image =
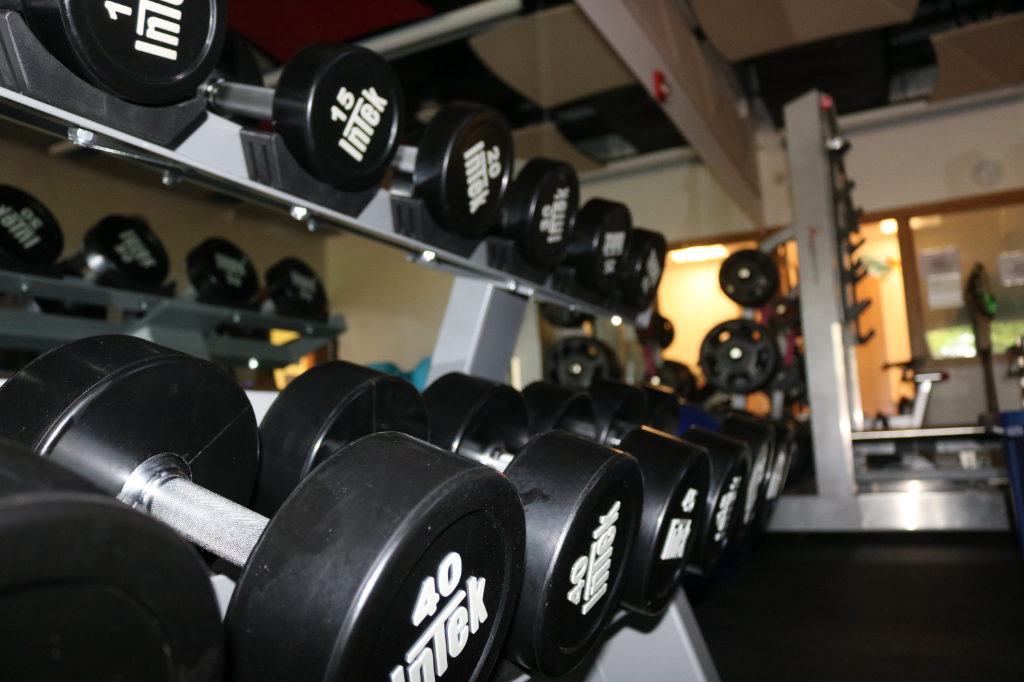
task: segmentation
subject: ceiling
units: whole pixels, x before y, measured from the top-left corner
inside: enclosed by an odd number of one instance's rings
[[[929,38],[933,33],[1024,10],[1024,0],[922,0],[911,23],[827,39],[783,50],[731,65],[734,87],[749,101],[751,114],[763,125],[781,126],[782,105],[813,87],[832,94],[842,114],[928,96],[935,79],[936,57]],[[549,121],[581,152],[601,162],[686,144],[682,136],[640,84],[624,86],[545,110],[498,79],[477,57],[464,39],[393,61],[405,89],[410,125],[407,136],[414,142],[428,113],[447,101],[465,99],[486,103],[503,111],[515,129]],[[231,29],[253,43],[271,63],[283,63],[299,49],[314,42],[357,40],[473,3],[467,0],[304,0],[298,12],[282,11],[280,0],[228,0]],[[525,14],[567,3],[563,1],[525,0]]]

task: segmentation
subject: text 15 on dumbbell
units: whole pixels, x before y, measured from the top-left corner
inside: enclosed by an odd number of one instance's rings
[[[389,101],[377,93],[375,87],[363,88],[358,97],[345,87],[341,87],[336,97],[337,104],[331,106],[331,120],[345,123],[338,145],[356,161],[361,162],[381,121],[381,116],[389,105]]]

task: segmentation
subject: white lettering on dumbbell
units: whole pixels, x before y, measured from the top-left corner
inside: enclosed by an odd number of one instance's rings
[[[622,231],[605,233],[604,239],[602,245],[602,254],[605,258],[602,269],[604,275],[609,275],[614,273],[617,267],[618,259],[624,252],[626,237],[626,232]]]
[[[758,490],[763,482],[766,474],[767,460],[767,448],[764,447],[755,461],[754,467],[748,482],[744,513],[744,522],[749,523],[753,514],[758,494]]]
[[[570,569],[570,582],[573,586],[566,596],[571,603],[579,605],[582,599],[581,613],[586,615],[607,592],[610,575],[611,558],[613,553],[613,545],[616,534],[616,525],[621,507],[620,501],[616,501],[607,513],[599,518],[599,524],[592,534],[593,541],[588,555],[580,556]]]
[[[462,558],[457,552],[451,552],[442,560],[436,575],[426,578],[422,583],[412,616],[412,624],[418,627],[426,618],[435,614],[441,598],[455,594],[408,651],[405,657],[405,665],[397,665],[390,674],[390,682],[432,682],[447,671],[449,658],[457,658],[465,648],[471,635],[478,632],[481,624],[487,620],[488,614],[483,601],[486,582],[484,578],[470,577],[465,581],[465,589],[457,589],[462,575]]]
[[[728,530],[731,517],[734,505],[738,496],[738,491],[742,480],[742,476],[734,476],[730,481],[728,491],[722,494],[718,504],[718,508],[714,518],[715,524],[715,533],[714,538],[715,542],[720,542],[723,538]]]
[[[484,141],[480,140],[464,152],[464,163],[470,214],[474,215],[483,206],[487,203],[490,194],[489,179],[498,178],[502,172],[500,148],[496,145],[486,151]]]
[[[359,97],[345,87],[341,87],[336,96],[336,105],[331,106],[331,120],[346,122],[338,145],[357,162],[361,162],[381,121],[381,115],[389,104],[388,100],[380,96],[373,87],[362,90]]]
[[[147,39],[135,41],[135,50],[173,61],[177,59],[177,49],[179,44],[180,24],[182,17],[182,11],[174,8],[181,5],[184,0],[139,0],[136,15],[136,34]],[[116,21],[120,15],[132,16],[134,8],[111,0],[107,0],[104,4],[110,18]],[[163,45],[158,45],[148,40],[163,43]]]
[[[125,264],[135,263],[145,269],[157,266],[157,260],[134,229],[128,229],[118,235],[119,241],[113,248]]]
[[[641,291],[646,295],[656,288],[660,280],[662,272],[662,266],[658,258],[656,250],[651,250],[648,255],[645,266],[645,271],[641,281]]]
[[[542,207],[540,228],[541,232],[547,234],[546,242],[550,244],[561,242],[563,238],[570,192],[569,186],[556,189],[552,202]]]
[[[214,252],[215,266],[223,273],[228,284],[235,287],[241,287],[246,274],[245,262],[241,260],[219,252]]]
[[[671,560],[680,559],[684,556],[686,543],[691,531],[692,519],[687,519],[671,518],[669,529],[660,556],[661,560]]]
[[[23,207],[19,212],[9,205],[0,205],[0,224],[15,240],[23,249],[28,250],[40,243],[42,239],[37,232],[44,227],[44,221],[29,207]]]
[[[689,488],[681,503],[682,510],[686,513],[690,513],[695,509],[698,492],[696,488]]]
[[[316,278],[308,276],[293,270],[289,270],[289,279],[292,284],[297,290],[300,298],[305,301],[312,302],[318,289],[318,284]]]
[[[787,461],[788,453],[783,449],[778,450],[772,472],[769,479],[769,483],[766,495],[766,500],[773,500],[778,497]]]

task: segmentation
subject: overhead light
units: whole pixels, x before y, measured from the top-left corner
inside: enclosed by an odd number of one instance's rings
[[[881,232],[888,235],[897,233],[898,229],[898,224],[897,220],[889,218],[891,219],[885,219],[881,221],[880,226]]]
[[[719,245],[701,246],[697,246],[674,250],[669,253],[669,257],[673,262],[678,263],[697,262],[709,260],[725,258],[729,256],[729,251],[724,245],[718,244]]]
[[[254,370],[258,368],[260,364],[257,358],[250,358],[248,361],[248,365],[249,369]]]
[[[613,326],[620,326],[622,323],[622,319],[620,316],[616,315],[611,317],[610,321]]]
[[[942,215],[928,215],[926,216],[914,216],[909,219],[909,226],[913,229],[919,229],[940,226],[942,223]]]

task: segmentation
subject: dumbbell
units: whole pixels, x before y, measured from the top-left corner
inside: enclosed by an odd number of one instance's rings
[[[664,264],[667,251],[666,239],[659,233],[634,227],[627,240],[625,251],[617,268],[618,288],[622,300],[626,305],[639,310],[646,310],[655,300],[664,269]]]
[[[194,549],[165,526],[99,494],[98,490],[70,472],[47,462],[14,442],[0,441],[0,651],[5,680],[132,680],[217,682],[223,678],[224,646],[220,614],[205,566]]]
[[[139,217],[113,215],[104,218],[85,233],[81,252],[63,261],[69,270],[100,285],[129,290],[165,294],[171,293],[162,286],[169,272],[169,258],[161,241],[145,220]]]
[[[584,286],[603,294],[611,293],[618,281],[620,263],[626,251],[627,242],[632,229],[632,218],[628,208],[623,204],[600,199],[591,199],[579,211],[566,249],[566,264],[575,268],[577,275]]]
[[[272,305],[273,312],[286,316],[323,321],[328,318],[328,307],[325,289],[319,277],[313,269],[304,262],[294,257],[286,257],[271,267],[264,273],[268,298]]]
[[[195,296],[197,301],[219,305],[248,308],[256,307],[255,298],[260,286],[258,274],[250,258],[239,247],[224,239],[215,237],[206,240],[192,249],[186,256],[186,271],[193,290],[184,295]]]
[[[643,474],[635,458],[564,431],[549,432],[530,440],[526,403],[512,387],[454,372],[436,379],[423,393],[430,420],[431,442],[461,455],[504,472],[521,494],[526,512],[526,565],[522,592],[502,654],[530,672],[552,677],[566,674],[582,661],[598,642],[601,632],[618,607],[639,533],[643,506]]]
[[[745,307],[758,306],[768,301],[775,293],[779,286],[779,274],[777,266],[769,255],[755,249],[744,249],[731,254],[722,264],[719,274],[719,283],[724,293],[735,302]]]
[[[616,447],[632,455],[640,464],[644,480],[644,504],[640,534],[631,559],[627,582],[622,599],[623,604],[633,610],[650,615],[658,614],[669,605],[694,547],[691,537],[702,522],[710,479],[711,460],[705,450],[645,427],[635,427],[621,434]],[[535,435],[561,429],[592,439],[600,436],[594,400],[583,391],[537,381],[524,389],[523,396],[528,407],[530,432]]]
[[[526,261],[540,268],[551,268],[561,263],[564,258],[579,204],[579,183],[575,170],[567,163],[547,159],[535,158],[527,163],[513,182],[504,202],[499,229],[501,236],[513,240]]]
[[[144,105],[165,105],[192,97],[214,67],[219,57],[227,25],[227,4],[225,0],[202,0],[183,6],[181,0],[144,0],[138,3],[111,1],[84,4],[67,0],[0,0],[0,8],[21,12],[29,27],[44,46],[66,67],[93,85],[117,97]]]
[[[637,328],[637,334],[641,341],[653,343],[659,348],[663,350],[669,347],[672,343],[674,339],[674,326],[670,320],[653,311],[649,323],[645,328]]]
[[[404,121],[404,102],[400,83],[389,64],[377,54],[359,46],[339,44],[315,44],[301,50],[284,66],[276,89],[216,79],[202,88],[212,111],[263,121],[272,121],[274,128],[298,163],[315,178],[340,190],[357,191],[375,186],[388,168],[396,152]]]
[[[741,318],[721,323],[708,332],[701,345],[699,362],[708,383],[722,391],[734,393],[750,393],[766,387],[775,376],[780,361],[778,348],[775,338],[769,329],[751,320]]]
[[[678,431],[679,421],[680,399],[676,392],[671,388],[665,386],[645,384],[641,389],[647,398],[647,411],[644,424],[654,429],[670,435],[676,435]]]
[[[694,550],[687,564],[687,570],[707,575],[713,569],[726,545],[737,536],[739,514],[734,513],[734,508],[743,509],[752,460],[750,448],[746,442],[711,432],[696,431],[691,428],[680,439],[689,445],[706,448],[711,460],[711,479],[707,490],[705,511],[696,529],[692,543]],[[619,382],[601,380],[593,383],[588,391],[595,404],[596,432],[603,442],[614,447],[625,447],[631,433],[642,424],[647,413],[645,396],[641,390]]]
[[[622,370],[615,350],[599,340],[581,336],[561,338],[548,352],[546,358],[546,376],[556,384],[586,389],[596,378],[621,378]]]
[[[495,227],[501,218],[501,211],[510,183],[513,158],[512,134],[507,121],[498,111],[483,105],[465,102],[454,102],[444,106],[436,113],[424,130],[418,147],[402,146],[395,160],[396,167],[390,190],[396,195],[423,199],[431,216],[442,229],[466,239],[481,239]]]
[[[251,493],[258,466],[258,432],[251,406],[243,390],[215,365],[131,336],[85,338],[44,354],[0,387],[0,436],[17,439],[41,455],[76,472],[106,492],[168,524],[192,542],[243,568],[225,617],[232,680],[345,679],[419,680],[450,671],[454,679],[486,679],[513,608],[521,576],[524,524],[521,502],[508,479],[404,434],[377,432],[322,463],[298,485],[271,520],[242,506]]]
[[[0,185],[0,249],[0,267],[7,270],[26,271],[53,266],[63,251],[64,241],[62,230],[58,221],[42,202],[20,189],[5,185]]]
[[[750,448],[752,460],[751,473],[747,480],[743,506],[738,529],[740,536],[744,535],[754,523],[755,517],[761,515],[766,498],[770,481],[769,477],[774,468],[776,445],[776,434],[774,426],[771,422],[743,412],[729,412],[719,428],[719,434],[745,441]]]
[[[788,479],[790,469],[796,454],[797,445],[797,432],[792,422],[787,421],[775,424],[776,432],[776,452],[772,468],[768,476],[767,490],[765,496],[765,503],[762,509],[761,520],[761,527],[766,529],[778,501],[778,497],[784,489]]]

